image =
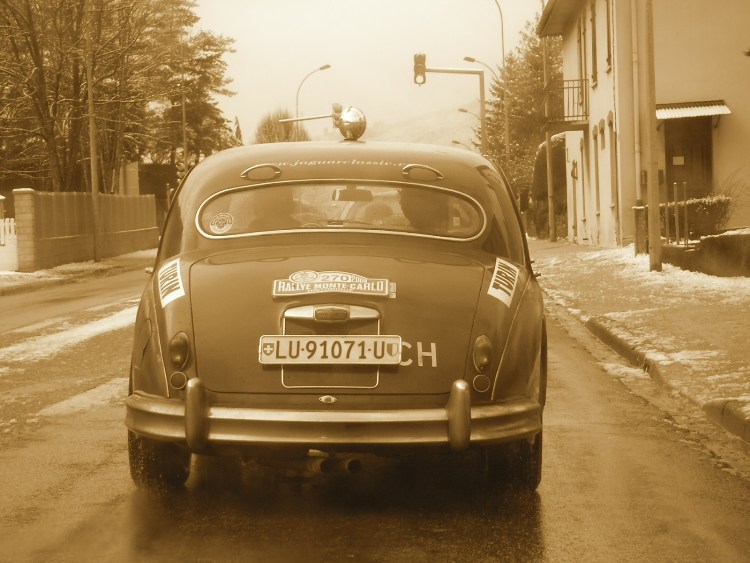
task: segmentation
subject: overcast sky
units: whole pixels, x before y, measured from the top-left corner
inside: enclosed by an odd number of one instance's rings
[[[330,113],[332,102],[364,110],[370,125],[386,126],[416,115],[434,115],[436,110],[453,111],[479,100],[479,81],[474,75],[428,74],[426,84],[418,86],[413,83],[413,54],[420,52],[427,54],[427,67],[458,68],[484,68],[462,60],[467,55],[496,68],[502,59],[500,13],[494,0],[199,0],[196,12],[201,17],[198,27],[235,39],[235,52],[227,55],[228,71],[236,96],[220,99],[220,107],[229,119],[239,118],[246,144],[253,141],[256,128],[263,115],[284,108],[294,115],[298,88],[307,74],[323,65],[330,64],[330,69],[316,72],[306,79],[299,93],[299,113],[306,116]],[[541,10],[541,0],[499,0],[503,16],[506,56],[513,51],[527,22],[533,20]],[[314,139],[332,128],[329,119],[304,123]],[[491,81],[487,71],[486,86]]]

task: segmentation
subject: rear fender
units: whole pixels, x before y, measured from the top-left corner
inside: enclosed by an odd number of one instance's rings
[[[164,262],[157,268],[148,288],[144,293],[139,310],[139,317],[136,324],[136,346],[134,346],[133,377],[134,389],[166,397],[175,397],[184,398],[184,381],[196,376],[196,368],[197,360],[195,352],[191,311],[189,299],[188,274],[189,265],[180,260],[175,259]],[[185,366],[180,369],[171,362],[169,351],[169,344],[173,337],[181,332],[187,335],[189,344],[188,360]],[[185,374],[185,378],[172,376],[179,371]],[[136,361],[136,357],[142,351],[143,355],[142,361]],[[147,333],[149,336],[147,344],[143,345]]]
[[[517,335],[519,330],[529,332],[528,321],[519,318],[539,318],[540,310],[530,305],[534,298],[527,295],[531,277],[528,270],[499,258],[497,262],[486,266],[485,277],[476,307],[476,313],[465,368],[465,379],[471,383],[473,403],[492,402],[506,397],[505,393],[498,395],[497,390],[499,383],[506,388],[517,389],[527,376],[529,368],[509,376],[501,375],[511,363],[533,363],[534,359],[512,358],[507,357],[516,353],[517,341],[525,341],[529,339],[528,334]],[[474,348],[478,338],[487,336],[492,344],[492,363],[480,373],[474,363]],[[526,395],[526,385],[522,392],[515,391],[514,397]],[[505,279],[501,281],[502,290],[498,287],[498,277]],[[500,275],[498,270],[503,270],[507,276]]]
[[[147,285],[141,299],[136,317],[134,342],[131,363],[131,373],[130,392],[140,391],[167,397],[167,386],[165,373],[158,335],[159,334],[155,311],[153,293],[150,285]]]
[[[524,397],[529,397],[542,401],[542,380],[543,364],[546,359],[542,346],[543,340],[544,311],[541,291],[537,283],[528,277],[525,287],[517,306],[494,382],[491,399],[498,401]]]

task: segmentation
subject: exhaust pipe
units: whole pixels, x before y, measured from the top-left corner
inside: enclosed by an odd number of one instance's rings
[[[341,458],[333,456],[317,451],[311,451],[306,457],[282,458],[260,458],[255,460],[258,464],[277,469],[294,471],[311,474],[329,474],[338,471],[350,474],[359,473],[362,468],[362,463],[358,458],[350,457]]]
[[[318,450],[310,450],[308,454],[310,460],[322,460],[320,467],[322,473],[328,473],[336,471],[340,471],[345,473],[352,474],[360,472],[362,468],[362,464],[361,460],[355,457],[340,457],[335,455],[331,455]]]
[[[360,460],[356,458],[345,458],[341,459],[337,459],[339,467],[346,473],[352,474],[360,472],[362,468],[362,464]]]
[[[326,457],[303,457],[301,458],[266,458],[254,459],[258,464],[275,469],[312,474],[327,474],[334,470],[335,465],[331,459]]]

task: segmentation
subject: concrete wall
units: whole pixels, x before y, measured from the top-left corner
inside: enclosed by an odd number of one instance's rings
[[[89,261],[156,247],[158,243],[159,230],[157,225],[154,196],[123,196],[102,194],[98,196],[99,205],[100,231],[96,239],[96,253],[94,247],[93,209],[91,194],[69,192],[61,193],[37,192],[31,189],[19,189],[14,191],[18,256],[18,271],[28,272],[74,262]]]

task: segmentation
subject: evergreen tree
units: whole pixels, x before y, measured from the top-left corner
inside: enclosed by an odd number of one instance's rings
[[[525,29],[521,34],[521,41],[516,50],[505,58],[505,69],[498,69],[498,80],[493,78],[490,88],[492,98],[487,112],[488,150],[489,159],[505,171],[517,195],[530,193],[537,148],[545,141],[544,88],[543,53],[542,39],[535,34],[538,19],[533,22],[528,22]],[[562,78],[561,48],[559,38],[548,39],[548,56],[547,61],[550,71],[551,84],[559,83]],[[506,155],[504,110],[507,106],[508,116],[509,143],[510,152]]]

